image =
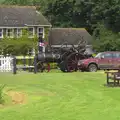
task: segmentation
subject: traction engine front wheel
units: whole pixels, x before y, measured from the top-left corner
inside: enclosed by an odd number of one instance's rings
[[[49,63],[39,62],[37,64],[37,68],[38,72],[50,72],[50,64]]]

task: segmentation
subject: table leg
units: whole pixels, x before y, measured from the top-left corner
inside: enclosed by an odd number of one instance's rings
[[[118,81],[118,86],[119,84],[119,79]]]
[[[114,87],[116,84],[116,80],[114,75]]]
[[[107,72],[107,84],[109,84],[109,76]]]

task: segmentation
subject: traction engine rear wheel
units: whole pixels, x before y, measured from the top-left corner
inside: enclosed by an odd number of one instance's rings
[[[85,57],[85,56],[81,54],[77,53],[74,53],[70,54],[67,58],[66,63],[66,67],[68,68],[66,68],[68,72],[73,72],[78,70],[78,61],[86,58]]]

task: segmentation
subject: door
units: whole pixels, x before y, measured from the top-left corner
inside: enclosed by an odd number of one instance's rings
[[[100,70],[101,69],[111,69],[113,65],[113,57],[112,53],[102,53],[100,58],[98,62]]]
[[[120,52],[117,52],[113,53],[113,68],[116,69],[120,69]]]

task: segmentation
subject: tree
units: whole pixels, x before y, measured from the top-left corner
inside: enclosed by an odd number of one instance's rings
[[[43,15],[46,16],[53,26],[54,27],[76,27],[78,28],[83,27],[85,28],[92,34],[98,22],[104,21],[104,25],[109,29],[110,29],[115,32],[119,32],[120,30],[120,8],[120,1],[118,0],[78,0],[5,0],[5,4],[24,5],[36,5],[41,7],[38,7],[37,6],[38,10],[42,11]]]
[[[112,31],[105,28],[104,25],[98,24],[98,26],[94,32],[93,49],[94,48],[97,52],[106,51],[113,51],[120,50],[120,35],[116,33],[113,33]]]
[[[52,0],[51,2],[51,0],[46,3],[46,1],[42,2],[44,4],[41,6],[45,7],[41,9],[43,12],[43,13],[48,19],[52,24],[53,26],[58,27],[68,27],[83,28],[83,27],[87,29],[88,30],[90,30],[91,26],[91,19],[90,19],[92,11],[93,4],[92,2],[88,2],[75,0]]]
[[[31,5],[32,1],[33,0],[6,0],[2,3],[4,4],[11,5]]]
[[[96,25],[94,26],[98,25],[96,23],[103,21],[104,21],[104,24],[106,28],[112,30],[114,32],[119,32],[120,30],[120,26],[119,28],[120,24],[120,21],[119,23],[120,19],[120,1],[118,0],[104,0],[106,1],[102,0],[92,0],[95,5],[93,8],[92,13],[91,20],[93,21],[92,24]]]

